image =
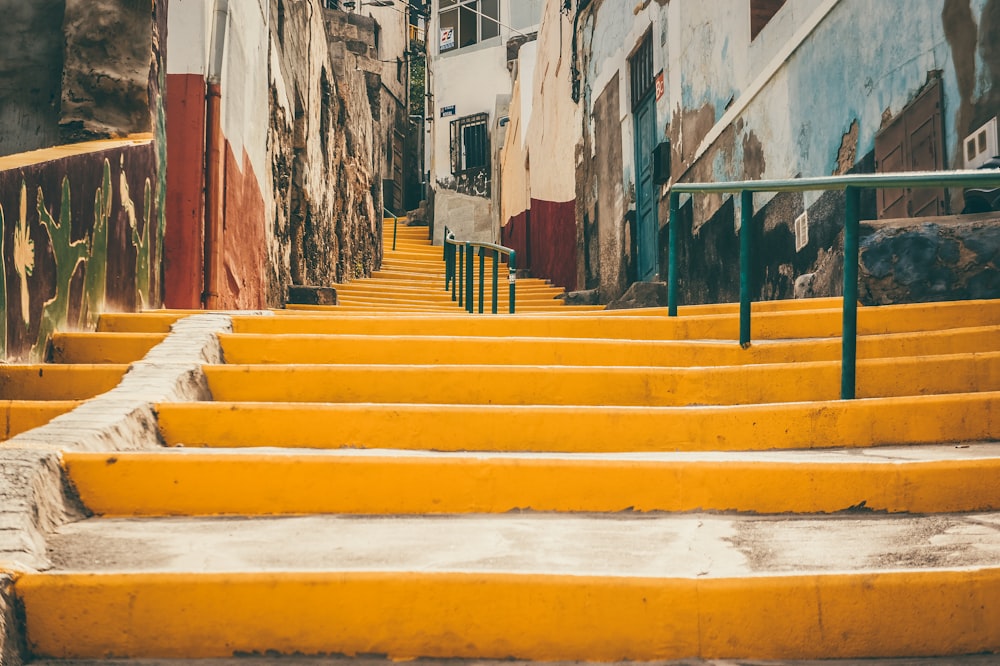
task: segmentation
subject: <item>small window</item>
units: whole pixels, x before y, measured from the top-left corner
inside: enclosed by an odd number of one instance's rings
[[[488,130],[488,114],[480,113],[455,120],[450,123],[451,137],[451,170],[453,174],[458,175],[481,170],[488,170],[490,162],[490,148]]]
[[[654,88],[653,61],[652,34],[650,30],[643,39],[640,45],[629,59],[632,109],[636,108]]]
[[[440,47],[441,52],[474,45],[475,44],[499,36],[499,0],[441,0],[439,9]]]
[[[750,30],[751,40],[755,39],[761,31],[785,3],[787,0],[750,0]]]

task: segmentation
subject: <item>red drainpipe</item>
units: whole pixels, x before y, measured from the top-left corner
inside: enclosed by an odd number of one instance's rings
[[[219,280],[221,272],[221,264],[224,206],[223,192],[225,163],[223,157],[223,141],[220,116],[221,102],[221,87],[219,83],[209,83],[207,88],[206,105],[206,146],[205,179],[206,195],[205,199],[204,270],[204,292],[202,298],[205,309],[217,309],[219,300]]]

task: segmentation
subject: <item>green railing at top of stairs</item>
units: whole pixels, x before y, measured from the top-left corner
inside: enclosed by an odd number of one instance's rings
[[[668,256],[668,316],[677,316],[678,294],[678,211],[680,194],[719,193],[740,194],[740,343],[744,346],[750,345],[751,327],[750,265],[753,251],[751,228],[753,213],[753,192],[768,192],[846,190],[844,252],[841,399],[855,398],[859,236],[860,189],[1000,186],[1000,170],[968,171],[856,174],[837,176],[776,180],[740,181],[713,183],[675,183],[670,186],[669,203]]]
[[[513,249],[491,243],[456,240],[452,231],[446,226],[444,230],[443,250],[445,263],[445,291],[451,290],[452,299],[472,314],[475,308],[473,256],[478,254],[479,266],[478,313],[484,313],[485,259],[488,254],[492,257],[492,314],[498,313],[498,296],[499,268],[501,258],[505,258],[508,266],[509,313],[515,313],[516,290],[516,253]]]

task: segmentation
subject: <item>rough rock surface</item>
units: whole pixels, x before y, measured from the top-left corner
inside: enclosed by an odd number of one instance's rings
[[[348,16],[343,12],[323,9],[317,0],[307,2],[285,3],[280,32],[276,3],[271,3],[273,55],[269,81],[271,106],[268,140],[274,210],[268,223],[269,248],[268,303],[279,306],[285,298],[287,285],[325,285],[364,277],[381,264],[382,183],[376,165],[384,150],[379,98],[380,77],[356,68],[357,56],[352,52],[345,56],[349,44],[362,52],[375,51],[374,21],[341,22],[336,19]]]
[[[620,298],[608,304],[606,310],[658,307],[667,307],[667,284],[663,282],[637,282],[632,284]]]
[[[861,232],[859,267],[859,298],[865,305],[950,300],[1000,298],[1000,213],[985,213],[974,215],[893,220],[864,223]]]
[[[20,666],[25,661],[26,653],[23,637],[19,631],[20,622],[17,616],[17,602],[14,595],[12,586],[13,580],[12,576],[0,573],[0,664],[7,666]]]
[[[337,293],[335,289],[331,287],[311,286],[289,285],[286,303],[291,304],[324,305],[337,305]]]
[[[594,289],[573,291],[566,294],[565,299],[567,305],[598,305],[600,296],[600,290],[596,288]]]
[[[61,120],[63,139],[67,142],[92,138],[153,131],[150,98],[151,54],[150,36],[153,32],[153,19],[149,3],[138,3],[131,0],[66,0],[63,30],[65,41],[62,83]]]

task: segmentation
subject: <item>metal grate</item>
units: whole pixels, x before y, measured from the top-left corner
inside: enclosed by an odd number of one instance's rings
[[[633,109],[651,92],[654,87],[652,35],[651,30],[645,36],[640,45],[629,59],[631,86],[631,101]]]

